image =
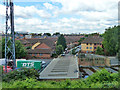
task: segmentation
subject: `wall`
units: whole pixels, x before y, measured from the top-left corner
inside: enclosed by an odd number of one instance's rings
[[[48,59],[52,57],[51,56],[50,54],[41,54],[43,55],[37,54],[38,55],[32,54],[32,57],[34,57],[34,56],[38,58],[44,59]]]
[[[81,44],[81,48],[82,52],[90,51],[88,52],[92,51],[93,53],[94,49],[94,44],[90,45],[91,44],[86,45],[88,44]],[[92,47],[92,49],[89,48]],[[88,50],[87,48],[88,46]]]
[[[96,59],[98,60],[94,59],[91,60],[91,59],[82,58],[82,61],[81,58],[78,58],[78,65],[85,66],[110,66],[110,62],[109,64],[110,60],[107,58],[106,58],[102,60],[103,59]],[[103,64],[103,62],[104,62],[104,63]]]

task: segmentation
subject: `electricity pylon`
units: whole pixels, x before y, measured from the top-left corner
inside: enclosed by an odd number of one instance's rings
[[[13,0],[5,0],[4,3],[4,4],[6,7],[6,23],[5,38],[5,70],[7,73],[7,65],[9,60],[12,60],[13,62],[13,63],[12,65],[14,70],[16,67],[15,51],[15,37],[14,33],[15,35],[14,30],[14,9]],[[10,24],[10,25],[7,24],[11,23]]]

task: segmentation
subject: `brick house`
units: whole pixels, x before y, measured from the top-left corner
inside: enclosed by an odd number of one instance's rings
[[[102,44],[103,38],[99,36],[90,36],[84,40],[83,41],[81,44],[81,52],[88,53],[95,53],[96,50],[98,46],[102,48],[103,48]]]
[[[29,49],[28,52],[28,56],[29,54],[30,58],[35,58],[46,59],[50,59],[51,57],[52,50],[50,49]]]
[[[25,47],[27,47],[31,46],[31,48],[26,50],[28,51],[28,57],[30,58],[34,57],[35,58],[45,58],[43,59],[47,58],[45,59],[50,58],[51,58],[52,53],[54,53],[56,45],[55,47],[55,41],[51,39],[46,39],[48,38],[44,39],[37,39],[31,38],[33,39],[28,39],[20,40]]]

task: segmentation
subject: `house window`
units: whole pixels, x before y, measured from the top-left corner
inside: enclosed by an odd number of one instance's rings
[[[88,47],[85,48],[88,49]]]
[[[93,48],[96,49],[96,47]]]
[[[88,43],[87,44],[88,46]]]
[[[93,44],[96,45],[96,43]]]
[[[41,56],[44,54],[39,54]]]
[[[92,43],[89,44],[92,45]]]
[[[92,47],[89,48],[92,49]]]

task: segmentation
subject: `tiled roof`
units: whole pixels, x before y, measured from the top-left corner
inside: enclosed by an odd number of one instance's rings
[[[101,43],[103,40],[103,38],[99,36],[90,36],[84,40],[83,41],[82,43]]]
[[[79,41],[81,37],[82,36],[64,36],[66,40],[67,44],[73,43]]]
[[[34,38],[30,39],[20,40],[23,44],[27,43],[31,43],[33,45],[38,42],[43,43],[44,43],[49,46],[49,47],[54,48],[55,43],[53,39],[32,39]]]
[[[29,48],[28,53],[33,54],[51,54],[52,50],[50,49],[30,49]]]

